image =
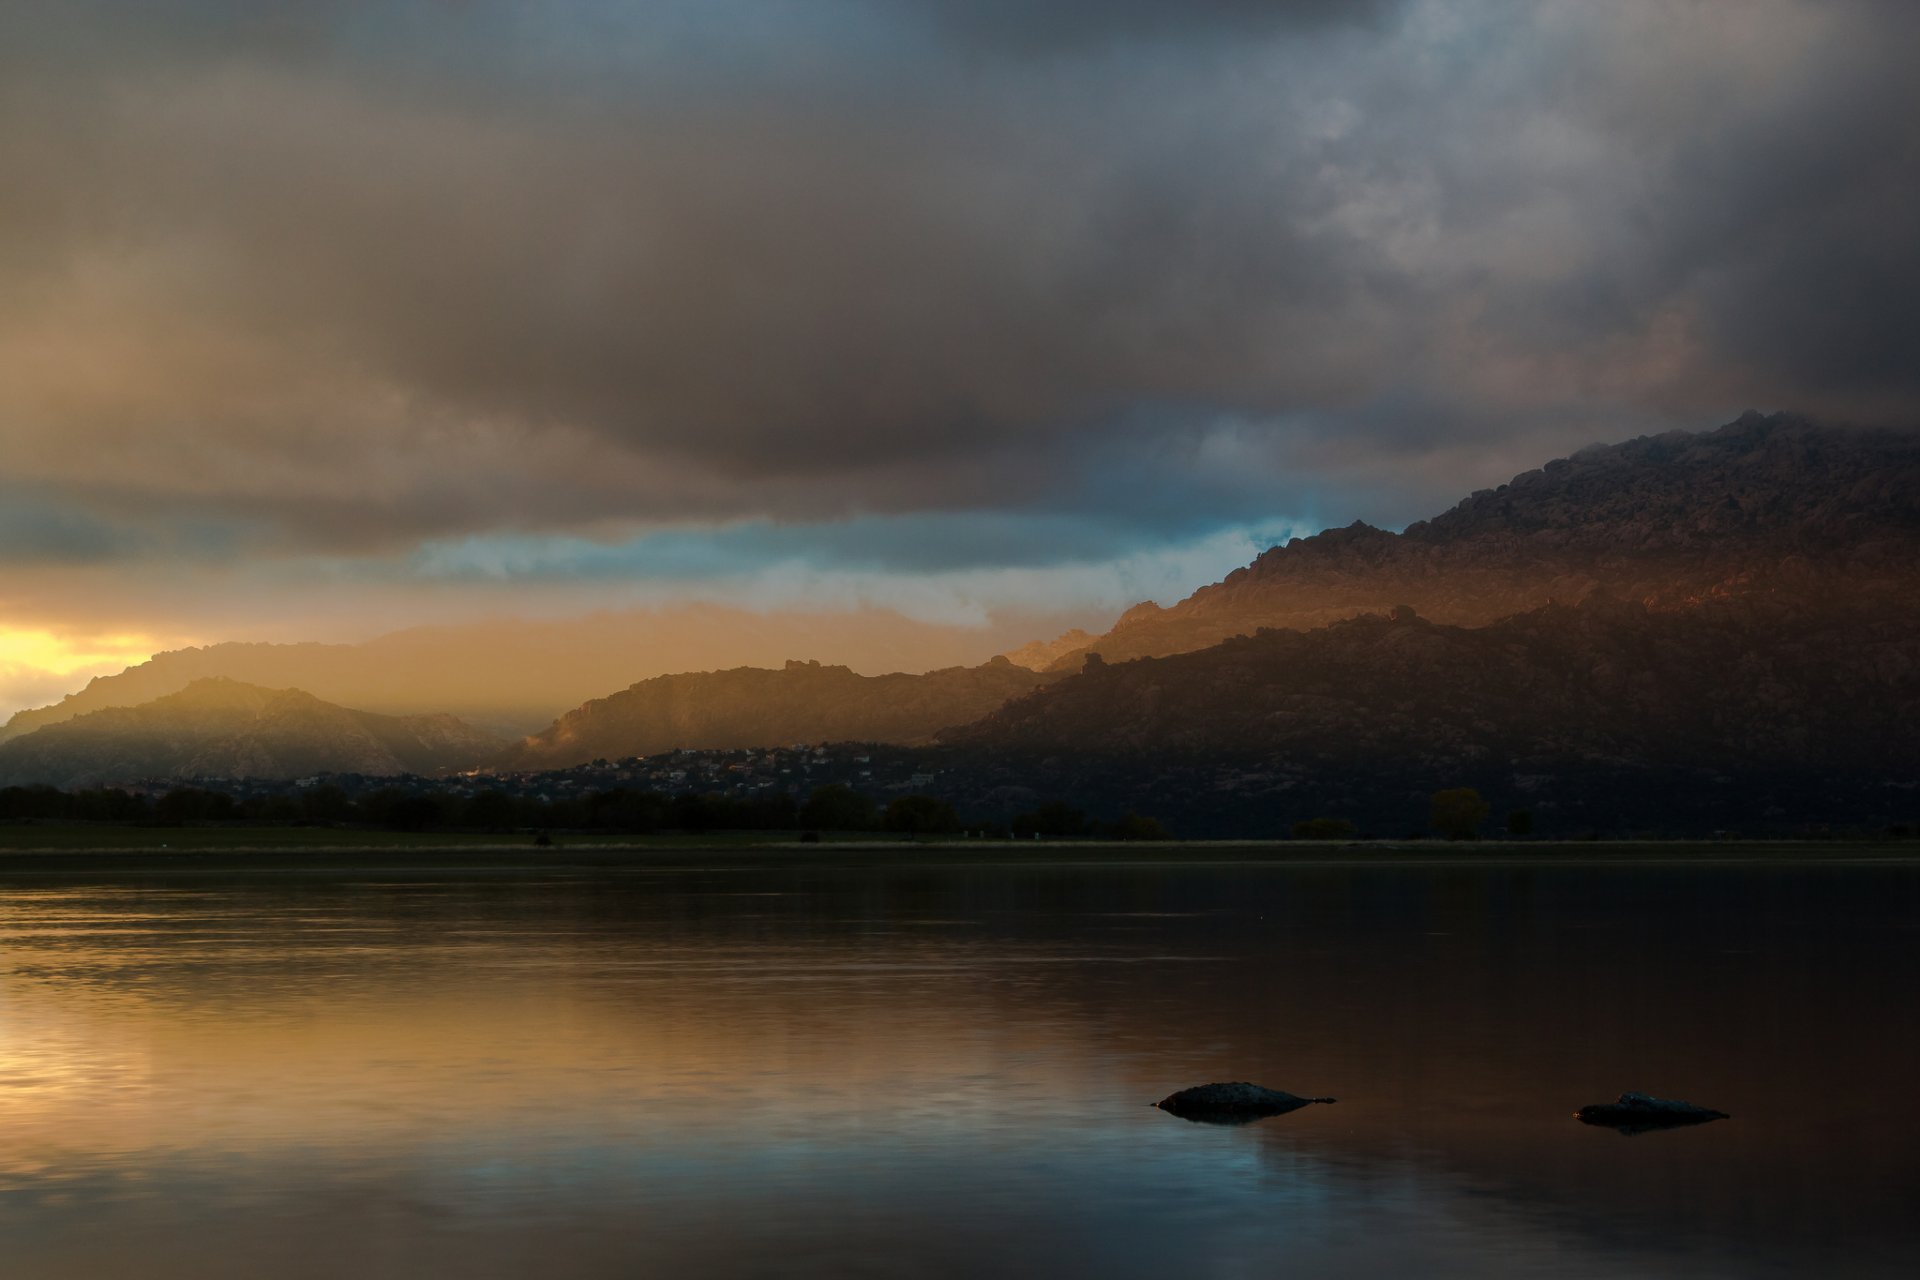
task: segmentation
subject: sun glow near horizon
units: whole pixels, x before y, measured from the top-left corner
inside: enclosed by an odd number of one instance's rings
[[[122,667],[146,661],[157,651],[156,640],[143,634],[65,635],[46,629],[21,629],[0,625],[0,670],[21,668],[54,676],[72,675],[89,668],[111,665]]]
[[[163,647],[155,637],[139,633],[71,634],[43,628],[23,628],[0,625],[0,719],[28,706],[43,705],[80,688],[86,680],[147,661]]]

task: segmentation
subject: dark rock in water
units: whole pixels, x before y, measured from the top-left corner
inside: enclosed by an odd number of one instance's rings
[[[1329,1097],[1307,1098],[1243,1082],[1206,1084],[1178,1091],[1154,1104],[1163,1110],[1190,1121],[1223,1124],[1239,1124],[1290,1112],[1313,1103],[1332,1103],[1336,1100]]]
[[[1729,1118],[1729,1114],[1683,1101],[1662,1099],[1639,1093],[1629,1092],[1621,1095],[1616,1103],[1586,1105],[1576,1115],[1583,1123],[1611,1127],[1625,1134],[1634,1134],[1652,1130],[1678,1127]]]

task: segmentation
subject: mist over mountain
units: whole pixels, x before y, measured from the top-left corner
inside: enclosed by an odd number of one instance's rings
[[[164,653],[116,675],[101,677],[57,704],[17,713],[0,732],[0,741],[107,706],[135,706],[183,689],[195,680],[218,677],[275,688],[300,688],[326,701],[391,714],[450,713],[511,737],[533,732],[586,700],[660,673],[745,665],[774,666],[797,657],[820,655],[863,673],[908,672],[979,663],[1053,619],[999,618],[980,628],[924,623],[887,610],[765,614],[705,604],[670,609],[615,613],[552,621],[495,621],[405,629],[361,644],[285,644],[225,643]]]
[[[564,767],[596,759],[647,755],[682,748],[761,747],[823,741],[869,741],[908,745],[929,742],[940,729],[968,723],[1055,678],[998,658],[977,667],[955,667],[919,674],[860,675],[847,667],[789,660],[781,669],[743,668],[655,677],[581,706],[501,757],[500,768],[533,770]]]
[[[347,709],[295,689],[271,689],[222,678],[193,680],[185,689],[136,706],[106,708],[43,727],[0,744],[0,785],[46,784],[69,789],[148,779],[287,778],[329,772],[381,775],[437,772],[476,765],[501,750],[502,739],[445,714],[401,717]]]
[[[1054,657],[1053,669],[1075,671],[1089,650],[1112,661],[1193,651],[1264,627],[1303,630],[1405,604],[1430,621],[1476,627],[1553,602],[1576,603],[1596,593],[1643,602],[1655,610],[1684,608],[1709,597],[1765,591],[1789,568],[1818,574],[1832,596],[1920,588],[1920,433],[1823,428],[1794,416],[1749,414],[1715,432],[1677,432],[1587,449],[1467,498],[1449,511],[1397,534],[1358,523],[1272,548],[1243,569],[1164,610],[1148,602],[1128,611],[1105,636]]]

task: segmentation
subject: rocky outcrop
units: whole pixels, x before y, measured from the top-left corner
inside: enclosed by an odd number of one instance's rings
[[[182,691],[133,707],[101,710],[38,729],[0,744],[0,785],[43,784],[72,788],[142,780],[246,777],[285,778],[330,772],[374,775],[427,774],[475,766],[501,750],[501,739],[447,715],[396,717],[343,708],[294,689],[272,689],[216,678],[195,681]]]
[[[1209,1123],[1239,1124],[1288,1113],[1312,1104],[1331,1104],[1337,1100],[1329,1097],[1303,1097],[1244,1082],[1206,1084],[1177,1091],[1155,1104],[1159,1108],[1187,1120]]]
[[[1046,670],[1065,654],[1082,651],[1095,640],[1094,636],[1081,628],[1074,628],[1049,641],[1035,641],[1001,655],[1016,665],[1037,671]]]
[[[1920,590],[1920,433],[1855,431],[1820,427],[1789,415],[1750,415],[1706,435],[1677,432],[1588,449],[1473,495],[1449,511],[1397,534],[1358,523],[1270,549],[1245,568],[1169,607],[1138,606],[1090,645],[1055,656],[1053,670],[1078,671],[1089,648],[1112,662],[1189,652],[1265,628],[1307,630],[1403,604],[1436,623],[1477,627],[1554,602],[1577,603],[1598,593],[1664,610],[1687,608],[1704,600],[1769,593],[1791,580],[1820,579],[1826,592]]]
[[[1622,1093],[1617,1102],[1584,1106],[1575,1114],[1583,1123],[1614,1128],[1628,1134],[1693,1125],[1731,1117],[1726,1113],[1683,1101],[1662,1099],[1635,1092]]]
[[[915,675],[860,676],[847,667],[789,661],[783,669],[748,668],[658,677],[586,704],[514,747],[497,762],[499,768],[524,770],[558,768],[591,761],[649,755],[682,748],[711,749],[776,746],[802,742],[856,741],[911,745],[928,742],[943,728],[967,723],[1055,679],[1001,658],[977,667],[956,667]]]

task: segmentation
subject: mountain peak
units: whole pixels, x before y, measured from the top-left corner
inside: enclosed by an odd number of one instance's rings
[[[1920,577],[1920,432],[1823,427],[1795,414],[1749,412],[1714,432],[1671,432],[1583,449],[1475,494],[1396,535],[1359,521],[1269,549],[1247,566],[1165,610],[1129,611],[1105,637],[1055,658],[1051,671],[1077,671],[1086,648],[1098,649],[1110,661],[1188,652],[1263,628],[1304,630],[1404,603],[1435,622],[1478,627],[1557,599],[1577,602],[1599,589],[1661,607],[1679,607],[1709,596],[1768,589],[1779,574],[1810,563],[1826,574]]]

